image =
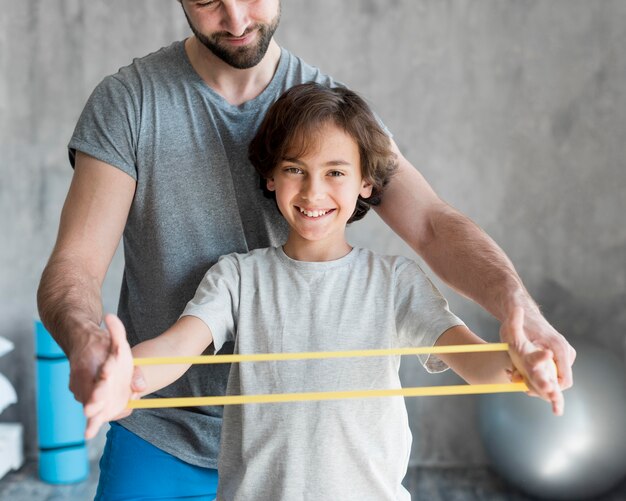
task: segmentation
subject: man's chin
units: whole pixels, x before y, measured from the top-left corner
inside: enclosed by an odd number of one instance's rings
[[[241,47],[234,50],[231,48],[227,49],[217,45],[212,52],[219,58],[227,64],[237,69],[246,69],[251,68],[259,64],[263,58],[264,54],[261,54],[257,47]]]

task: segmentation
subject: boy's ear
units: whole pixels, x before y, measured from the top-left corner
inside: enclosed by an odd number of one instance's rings
[[[362,183],[362,187],[360,193],[358,194],[362,197],[361,198],[365,199],[369,198],[372,194],[373,186],[368,180],[364,179],[363,179]]]
[[[275,187],[274,178],[272,177],[266,179],[266,186],[269,191],[275,191]]]

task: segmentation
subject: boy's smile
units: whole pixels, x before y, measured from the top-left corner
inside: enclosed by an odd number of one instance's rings
[[[307,217],[316,218],[321,217],[335,210],[333,209],[307,209],[300,207],[299,207],[301,214],[302,214]]]
[[[371,195],[371,185],[362,178],[361,172],[359,148],[354,139],[332,123],[322,127],[305,154],[297,158],[285,158],[274,170],[272,178],[268,179],[267,186],[270,191],[275,191],[278,207],[290,226],[290,233],[284,248],[285,252],[294,259],[310,261],[323,261],[337,259],[347,254],[351,249],[345,238],[345,227],[354,212],[358,196],[366,198]]]

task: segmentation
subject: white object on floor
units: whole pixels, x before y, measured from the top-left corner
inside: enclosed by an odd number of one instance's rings
[[[0,478],[4,477],[10,470],[16,470],[20,468],[24,462],[23,449],[23,428],[21,424],[17,423],[0,423]]]
[[[12,342],[7,339],[0,336],[0,357],[14,349],[14,346]]]
[[[0,373],[0,413],[8,406],[17,402],[17,396],[15,390],[9,381],[4,375]]]

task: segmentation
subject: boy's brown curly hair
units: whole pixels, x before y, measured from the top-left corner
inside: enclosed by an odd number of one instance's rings
[[[269,109],[259,129],[249,146],[249,159],[261,176],[261,186],[266,196],[275,199],[275,194],[267,189],[266,180],[271,177],[276,166],[286,158],[299,158],[306,154],[308,149],[317,145],[321,129],[331,122],[355,140],[359,149],[362,177],[372,184],[372,195],[365,200],[359,196],[355,210],[348,223],[363,218],[371,206],[380,204],[383,191],[397,167],[397,156],[392,152],[390,139],[364,100],[353,91],[340,87],[331,88],[315,83],[308,83],[295,86],[286,91]]]

